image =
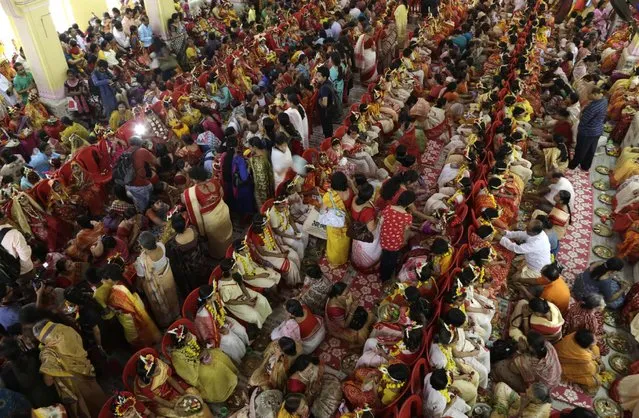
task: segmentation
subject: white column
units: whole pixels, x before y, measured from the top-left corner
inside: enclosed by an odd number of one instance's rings
[[[16,35],[20,41],[40,95],[45,102],[54,102],[64,99],[64,84],[66,76],[67,65],[49,9],[49,0],[0,0],[3,8],[14,25],[17,32]]]

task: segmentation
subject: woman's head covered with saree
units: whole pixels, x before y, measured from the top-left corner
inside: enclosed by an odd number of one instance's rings
[[[94,369],[87,357],[87,353],[84,349],[81,336],[72,328],[64,325],[47,320],[43,320],[35,323],[33,330],[34,335],[42,344],[40,356],[41,364],[40,372],[55,377],[71,377],[75,375],[94,376]]]

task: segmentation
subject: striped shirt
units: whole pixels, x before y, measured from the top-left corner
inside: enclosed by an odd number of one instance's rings
[[[582,112],[579,123],[578,133],[579,135],[592,137],[599,136],[603,133],[603,128],[607,113],[608,103],[607,99],[603,98],[592,102],[585,107]]]

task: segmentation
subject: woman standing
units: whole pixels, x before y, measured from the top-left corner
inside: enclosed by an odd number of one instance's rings
[[[287,171],[293,166],[293,161],[291,151],[288,145],[288,140],[285,134],[280,133],[276,135],[271,154],[271,162],[273,171],[274,185],[276,191],[278,187],[285,180]]]
[[[284,111],[288,115],[291,122],[299,133],[300,133],[304,149],[308,149],[310,147],[309,142],[309,124],[307,115],[298,97],[295,93],[289,93],[287,96],[287,101],[288,109]]]
[[[259,137],[253,137],[249,139],[249,144],[251,152],[248,159],[248,163],[254,183],[254,197],[258,208],[261,208],[266,201],[273,196],[274,189],[273,170],[269,160],[266,141]]]
[[[344,216],[345,224],[340,227],[327,226],[327,242],[326,253],[329,263],[333,266],[339,266],[344,264],[348,261],[351,239],[347,236],[348,226],[347,212],[346,208],[350,208],[353,200],[353,194],[349,186],[347,176],[342,172],[336,172],[332,174],[331,183],[331,188],[323,195],[323,201],[322,210],[329,210],[340,211]]]
[[[140,296],[136,293],[132,293],[125,285],[121,267],[113,263],[104,267],[100,272],[101,282],[95,292],[94,298],[103,306],[114,312],[118,321],[122,327],[126,341],[135,349],[152,346],[160,341],[161,334],[156,325],[150,317]]]
[[[34,325],[33,330],[34,335],[41,344],[40,355],[41,364],[40,369],[46,384],[55,386],[70,416],[80,418],[89,418],[97,416],[102,406],[106,402],[107,398],[95,379],[95,371],[84,350],[81,337],[73,328],[46,320],[42,320]]]
[[[355,65],[360,71],[360,82],[365,85],[375,82],[379,77],[377,70],[377,57],[375,41],[373,37],[373,29],[370,25],[364,28],[364,33],[361,34],[355,46]]]
[[[219,181],[213,178],[209,179],[206,170],[201,166],[195,166],[189,172],[190,178],[197,183],[185,191],[182,196],[182,200],[186,207],[190,222],[197,227],[199,234],[207,237],[209,253],[214,258],[222,258],[231,242],[233,229],[228,206],[223,200],[224,193]]]
[[[577,276],[571,290],[574,298],[580,301],[588,294],[595,293],[602,295],[604,299],[606,306],[611,309],[618,309],[623,306],[627,290],[625,282],[619,280],[617,276],[618,272],[622,270],[624,265],[622,260],[615,258],[611,258],[603,262],[592,263],[587,270]]]
[[[377,220],[377,213],[372,201],[375,190],[371,183],[366,183],[359,187],[358,193],[351,206],[351,216],[353,224],[356,222],[364,225],[374,239],[370,242],[353,239],[352,248],[351,261],[356,269],[366,271],[372,269],[378,264],[381,257],[382,249],[380,243],[380,237],[379,224]]]
[[[337,93],[337,98],[342,102],[344,95],[344,70],[342,66],[342,62],[340,57],[339,52],[335,51],[330,55],[330,60],[329,79],[332,83]]]
[[[175,272],[175,280],[181,292],[184,296],[188,295],[191,291],[207,283],[209,277],[212,261],[206,252],[203,248],[203,243],[196,229],[192,224],[187,227],[184,217],[179,213],[173,215],[170,219],[172,228],[177,234],[166,243],[168,257]]]
[[[156,321],[160,327],[165,327],[171,324],[180,314],[180,305],[178,299],[176,286],[173,274],[169,260],[166,254],[166,248],[161,242],[157,242],[155,237],[150,231],[145,231],[140,234],[139,241],[142,251],[135,264],[136,272],[142,282],[142,286],[149,302]]]

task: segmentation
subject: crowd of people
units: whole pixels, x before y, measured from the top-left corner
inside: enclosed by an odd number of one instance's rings
[[[636,149],[632,140],[639,71],[615,71],[633,26],[612,24],[612,6],[604,0],[589,7],[578,1],[570,14],[545,1],[345,1],[319,3],[255,2],[239,13],[225,2],[176,1],[165,38],[154,34],[142,3],[129,1],[92,21],[87,29],[74,25],[59,36],[69,67],[65,84],[69,115],[57,119],[40,101],[27,58],[19,54],[0,65],[2,140],[0,179],[0,340],[2,417],[209,417],[224,403],[236,417],[361,417],[388,416],[595,417],[585,407],[553,412],[550,391],[562,382],[573,383],[593,397],[605,379],[603,309],[618,311],[639,340],[639,288],[620,278],[625,265],[639,260]],[[613,229],[623,235],[616,256],[592,264],[568,284],[557,257],[574,215],[576,190],[566,176],[567,170],[590,170],[607,119],[616,123],[610,137],[623,145],[615,167],[605,172],[617,193],[613,203]],[[336,338],[359,358],[344,380],[317,357],[326,338]],[[382,284],[375,307],[355,298],[346,278],[326,273],[348,266]],[[613,382],[610,397],[637,416],[636,373]],[[422,171],[433,144],[441,144],[442,171],[430,185]],[[511,297],[510,316],[500,317],[497,294]],[[287,316],[274,329],[268,321],[282,304]],[[251,349],[261,352],[262,361],[246,370]],[[421,11],[414,26],[407,23],[416,7]],[[358,83],[367,91],[353,101]],[[269,342],[262,351],[255,342],[266,337]],[[490,388],[489,411],[482,409]]]

